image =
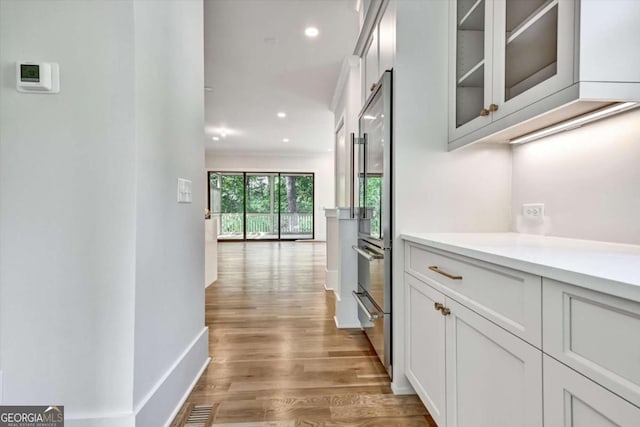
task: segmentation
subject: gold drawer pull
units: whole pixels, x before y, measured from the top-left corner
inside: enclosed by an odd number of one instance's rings
[[[436,266],[428,266],[429,270],[433,271],[446,277],[453,280],[462,280],[463,278],[462,276],[450,274],[441,270]]]
[[[435,302],[434,305],[434,309],[439,311],[440,310],[444,309],[444,305],[438,302]]]
[[[441,312],[443,316],[447,316],[451,314],[451,310],[449,308],[443,307],[441,311]]]

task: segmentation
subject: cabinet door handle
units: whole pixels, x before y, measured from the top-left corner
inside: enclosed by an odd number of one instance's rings
[[[443,316],[447,316],[451,314],[451,310],[448,308],[444,307],[440,310]]]
[[[441,270],[436,266],[428,266],[429,270],[433,271],[446,277],[452,280],[462,280],[463,278],[462,276],[458,275],[453,275],[449,273],[445,272]]]
[[[370,92],[372,92],[376,89],[377,85],[376,83],[373,83],[370,88]]]
[[[434,305],[434,309],[438,311],[439,311],[445,308],[444,305],[438,302],[435,302]]]
[[[490,104],[489,109],[490,112],[494,112],[498,110],[498,105],[496,104]]]
[[[484,108],[480,111],[480,116],[484,117],[489,116],[490,112],[488,109]]]

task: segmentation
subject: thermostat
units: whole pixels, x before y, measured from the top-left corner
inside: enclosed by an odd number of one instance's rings
[[[16,64],[16,87],[19,92],[44,93],[59,93],[59,65],[54,63],[18,62]]]

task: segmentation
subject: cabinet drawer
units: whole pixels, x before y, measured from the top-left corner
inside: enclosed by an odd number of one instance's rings
[[[543,359],[544,393],[544,425],[558,427],[637,427],[640,422],[640,409],[618,396],[550,357],[545,355]]]
[[[543,290],[544,334],[543,351],[589,377],[598,383],[640,407],[640,303],[604,294],[545,278]]]
[[[444,293],[536,347],[541,348],[541,277],[530,274],[471,259],[444,251],[415,245],[407,242],[405,246],[405,270],[435,287]]]

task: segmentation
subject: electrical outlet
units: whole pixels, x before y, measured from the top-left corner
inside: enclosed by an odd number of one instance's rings
[[[531,204],[522,204],[522,213],[523,217],[527,220],[537,221],[541,222],[544,218],[544,203],[533,203]]]

